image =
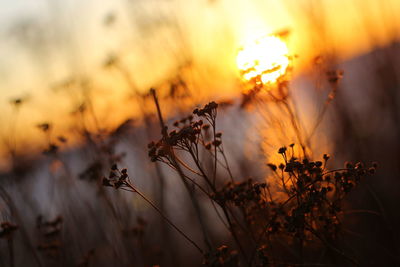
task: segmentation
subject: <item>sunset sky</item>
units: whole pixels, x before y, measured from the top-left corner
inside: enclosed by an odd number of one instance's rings
[[[296,62],[296,76],[309,67],[313,57],[321,53],[334,53],[339,60],[345,60],[367,52],[374,46],[382,46],[400,36],[400,24],[396,17],[400,12],[400,2],[396,0],[315,0],[171,0],[167,1],[153,0],[90,0],[86,1],[70,0],[56,1],[0,0],[0,86],[2,103],[0,107],[1,139],[7,143],[11,135],[26,142],[42,138],[35,125],[47,121],[56,123],[55,132],[62,133],[70,129],[70,112],[83,100],[80,89],[68,87],[63,91],[59,87],[72,79],[87,81],[90,95],[105,126],[117,124],[133,113],[135,108],[127,110],[114,105],[133,93],[119,73],[112,69],[103,68],[105,63],[112,56],[116,56],[131,76],[139,91],[144,91],[153,86],[157,87],[173,78],[179,70],[190,62],[192,84],[197,86],[203,96],[216,97],[237,93],[238,71],[235,64],[237,52],[241,45],[259,36],[285,30],[291,31],[287,41],[290,53],[298,55]],[[10,99],[27,98],[26,106],[15,116],[15,110],[9,103]]]

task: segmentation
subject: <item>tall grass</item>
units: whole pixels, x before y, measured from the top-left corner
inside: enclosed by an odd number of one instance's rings
[[[155,90],[143,92],[138,89],[133,75],[125,64],[123,55],[109,57],[101,67],[117,76],[130,91],[130,99],[112,104],[134,112],[136,116],[107,128],[90,91],[95,86],[80,76],[64,82],[58,90],[69,93],[74,89],[81,94],[72,96],[75,107],[70,117],[74,125],[73,132],[80,140],[79,146],[69,137],[56,135],[57,122],[43,121],[34,126],[43,136],[43,155],[24,155],[31,148],[17,142],[17,135],[24,135],[24,129],[18,128],[19,115],[28,99],[16,98],[11,103],[16,115],[6,143],[13,168],[0,176],[0,266],[250,266],[397,266],[400,261],[398,256],[399,218],[397,210],[399,165],[398,116],[398,42],[388,47],[375,50],[372,56],[343,64],[338,64],[333,50],[318,51],[328,53],[315,58],[315,68],[310,75],[316,79],[315,88],[307,84],[309,103],[302,102],[297,81],[285,76],[269,89],[259,83],[252,84],[250,92],[241,97],[208,99],[198,97],[196,88],[182,69],[191,68],[190,64],[179,69],[177,74]],[[351,79],[361,80],[372,76],[374,83],[353,85]],[[326,37],[323,26],[315,22],[320,28],[314,32]],[[317,110],[307,109],[308,103],[316,104]],[[380,161],[379,173],[375,174],[377,166],[372,160]]]

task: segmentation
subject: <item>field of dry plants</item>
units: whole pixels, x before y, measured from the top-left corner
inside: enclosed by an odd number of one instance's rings
[[[94,267],[123,266],[395,266],[400,266],[400,119],[400,29],[395,26],[386,45],[374,44],[374,33],[369,31],[372,50],[342,61],[330,44],[320,42],[306,68],[297,69],[298,56],[284,45],[290,41],[291,31],[281,31],[265,35],[250,45],[239,48],[235,80],[218,93],[219,87],[199,74],[198,61],[177,59],[177,66],[168,79],[163,79],[143,90],[123,53],[109,53],[100,65],[101,75],[113,77],[107,85],[110,89],[122,87],[130,92],[119,98],[103,93],[101,82],[78,71],[60,82],[51,84],[52,90],[75,107],[68,114],[53,116],[55,111],[64,107],[64,102],[48,98],[51,109],[43,108],[45,116],[34,124],[24,122],[22,118],[29,117],[31,96],[17,95],[2,101],[12,112],[2,122],[3,157],[0,178],[0,266],[60,266]],[[327,33],[320,18],[313,13],[310,39]],[[110,12],[104,19],[105,26],[117,28],[118,16]],[[190,54],[183,44],[178,52]],[[167,24],[181,34],[178,26]],[[304,10],[305,17],[313,12]],[[216,0],[206,5],[218,5]]]

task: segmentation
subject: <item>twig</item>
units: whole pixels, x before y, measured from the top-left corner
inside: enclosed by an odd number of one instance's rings
[[[127,182],[126,185],[132,190],[136,193],[156,210],[162,218],[180,234],[196,248],[202,254],[204,254],[202,249],[190,238],[181,230],[171,221],[167,218],[161,210],[149,199],[135,187],[129,182]]]

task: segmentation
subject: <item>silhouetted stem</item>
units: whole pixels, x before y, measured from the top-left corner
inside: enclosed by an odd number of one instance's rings
[[[298,119],[293,110],[290,106],[286,100],[282,101],[283,104],[289,114],[290,120],[295,132],[299,143],[303,151],[304,156],[307,157],[306,148],[305,144],[304,143],[301,131],[298,122],[299,119]]]
[[[14,267],[15,265],[14,258],[13,241],[12,237],[9,237],[8,240],[9,255],[10,263],[10,267]]]
[[[22,220],[11,198],[7,192],[0,185],[0,196],[7,204],[10,208],[12,215],[17,221],[18,226],[24,240],[31,250],[38,266],[42,267],[43,266],[38,255],[37,254],[36,249],[33,245],[25,228],[22,223]]]
[[[351,257],[347,255],[342,251],[337,248],[328,242],[325,238],[321,236],[311,227],[307,227],[306,229],[319,239],[326,247],[334,251],[349,261],[356,266],[359,266],[359,264],[356,260]]]
[[[323,120],[324,117],[328,109],[329,105],[335,97],[337,89],[337,85],[335,85],[332,90],[324,104],[322,111],[319,113],[316,121],[311,131],[308,136],[306,141],[308,145],[310,143],[311,139],[315,133],[317,129]]]
[[[155,89],[151,89],[150,91],[153,97],[154,103],[155,103],[159,120],[162,134],[164,140],[167,146],[167,151],[174,167],[178,173],[188,192],[193,205],[200,224],[206,245],[211,249],[211,243],[208,236],[207,229],[205,222],[204,222],[200,206],[192,191],[187,182],[186,177],[187,177],[184,173],[179,163],[178,162],[173,149],[167,142],[168,138],[167,128],[164,122],[162,115],[161,109],[157,97]],[[202,191],[206,193],[206,191],[202,189]]]
[[[130,183],[128,182],[127,181],[126,185],[141,197],[157,211],[162,218],[180,234],[188,241],[202,254],[203,254],[203,250],[190,238],[181,230],[171,221],[167,218],[161,210],[149,199],[135,187]]]

